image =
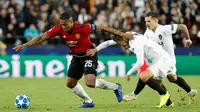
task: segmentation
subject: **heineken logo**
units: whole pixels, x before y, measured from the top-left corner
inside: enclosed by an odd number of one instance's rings
[[[68,55],[64,56],[39,56],[41,55],[33,56],[27,56],[14,55],[10,56],[2,56],[0,60],[0,78],[14,77],[15,78],[21,77],[32,78],[36,77],[39,78],[48,77],[57,78],[62,77],[66,77],[68,69],[70,64],[71,58],[72,57]],[[99,60],[98,63],[99,64],[97,70],[99,76],[108,76],[108,74],[112,77],[118,76],[121,77],[125,76],[127,66],[123,60],[120,60],[120,58],[116,60],[111,60],[111,57],[110,60],[106,60],[106,64],[105,65],[105,61]],[[131,63],[130,66],[131,68]]]

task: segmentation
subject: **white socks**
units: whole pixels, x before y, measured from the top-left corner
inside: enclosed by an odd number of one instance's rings
[[[85,102],[87,103],[91,103],[93,101],[87,94],[83,88],[78,82],[77,85],[73,88],[72,89],[73,94],[74,93],[81,98],[84,99]],[[96,88],[98,88],[110,90],[116,90],[118,87],[118,85],[113,83],[108,82],[102,79],[96,79],[95,84]]]
[[[72,89],[73,94],[74,93],[81,98],[84,99],[85,102],[87,103],[91,103],[93,101],[87,94],[83,88],[78,82],[77,85],[73,88]]]
[[[116,90],[118,87],[118,85],[113,83],[108,82],[102,79],[96,79],[95,84],[96,88],[98,88],[110,90]]]

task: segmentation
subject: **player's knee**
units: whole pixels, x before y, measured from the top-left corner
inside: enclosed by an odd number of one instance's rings
[[[167,76],[167,77],[169,81],[170,82],[174,83],[177,79],[177,77],[175,76]]]
[[[149,78],[144,76],[140,76],[140,79],[145,83]]]
[[[145,74],[143,74],[143,73],[139,76],[141,80],[145,83],[148,79],[152,77],[151,75]]]
[[[173,83],[177,80],[171,78],[168,78],[169,82]]]
[[[85,75],[85,84],[89,87],[90,87],[94,88],[95,86],[95,80],[96,76],[95,75],[90,73],[90,74]]]
[[[86,81],[86,84],[88,87],[95,88],[95,82],[93,81]]]
[[[77,85],[74,83],[73,83],[67,82],[66,85],[68,88],[73,88]]]

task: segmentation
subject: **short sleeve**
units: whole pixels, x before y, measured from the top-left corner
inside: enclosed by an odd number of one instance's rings
[[[166,25],[162,26],[164,27],[162,30],[167,33],[172,34],[176,33],[178,25],[176,24],[172,24],[170,25]]]
[[[49,38],[53,37],[59,34],[60,30],[61,27],[59,26],[55,26],[50,29],[46,31],[46,35],[47,34]]]

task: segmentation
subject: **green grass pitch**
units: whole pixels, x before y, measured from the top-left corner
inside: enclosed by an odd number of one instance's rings
[[[175,108],[170,108],[164,107],[160,109],[156,109],[155,106],[159,104],[159,98],[158,93],[154,91],[147,86],[144,89],[139,96],[137,100],[128,102],[124,102],[118,103],[114,93],[108,90],[94,89],[86,87],[83,80],[81,78],[80,82],[83,86],[86,91],[95,102],[95,107],[91,109],[82,109],[75,107],[81,105],[83,101],[72,93],[71,90],[66,87],[65,84],[66,78],[43,78],[39,79],[35,78],[31,79],[23,78],[13,79],[15,78],[8,78],[6,79],[0,79],[0,112],[200,112],[200,97],[198,94],[195,101],[195,104],[191,105],[188,104],[188,97],[185,91],[180,88],[174,84],[168,82],[165,78],[164,83],[168,89],[171,94],[171,98],[175,105]],[[123,90],[124,94],[131,92],[135,88],[137,81],[138,77],[132,77],[131,81],[127,82],[125,78],[102,78],[111,82],[120,82],[123,86]],[[27,95],[30,97],[31,101],[30,107],[27,109],[17,109],[14,104],[15,97],[22,93]],[[200,90],[200,76],[184,76],[185,80],[191,85],[191,87]]]

